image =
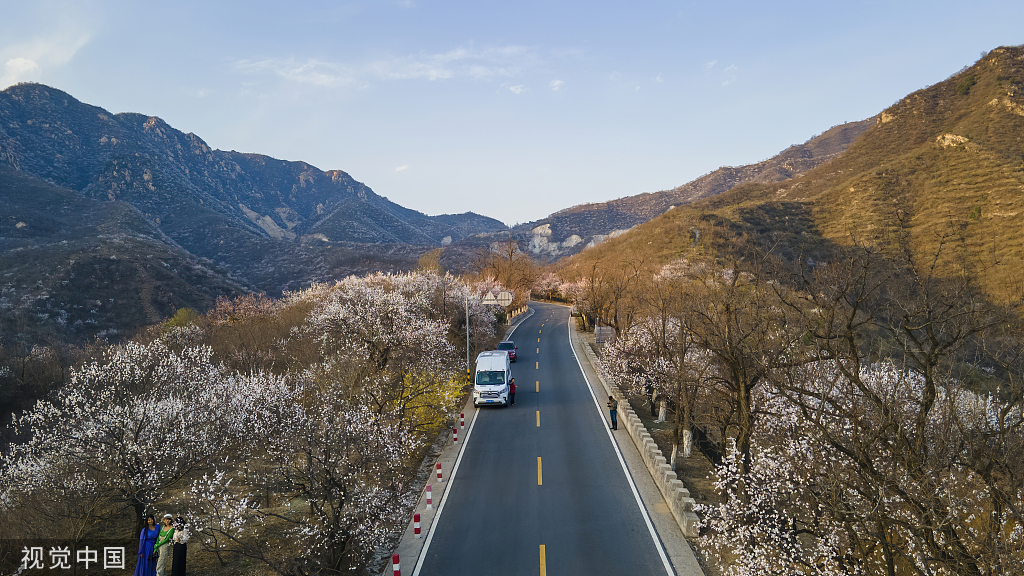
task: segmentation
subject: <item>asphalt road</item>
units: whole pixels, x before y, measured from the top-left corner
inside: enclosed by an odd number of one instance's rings
[[[600,398],[600,412],[570,347],[567,324],[569,312],[565,307],[531,302],[537,313],[520,324],[511,337],[518,345],[518,360],[512,367],[517,386],[516,406],[480,408],[460,464],[418,574],[426,576],[459,575],[578,575],[595,576],[672,574],[643,514],[607,432],[605,398]]]

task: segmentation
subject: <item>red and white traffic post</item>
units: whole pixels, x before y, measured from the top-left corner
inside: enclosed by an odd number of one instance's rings
[[[453,428],[453,443],[457,443],[458,441],[458,428],[454,427]]]
[[[432,509],[432,488],[430,484],[426,484],[426,509]]]
[[[393,568],[393,572],[394,576],[401,576],[400,566],[399,555],[398,553],[394,553],[392,558]]]
[[[442,466],[440,462],[437,462],[436,466],[437,474],[437,478],[439,482],[443,482],[442,473]]]
[[[464,413],[460,413],[460,428],[465,428],[465,420]]]
[[[415,513],[414,516],[414,534],[415,538],[421,538],[421,530],[420,513]]]

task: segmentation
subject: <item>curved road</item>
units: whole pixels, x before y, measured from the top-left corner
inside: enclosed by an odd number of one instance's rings
[[[535,315],[523,321],[511,336],[520,350],[512,371],[518,386],[515,407],[482,407],[475,415],[459,468],[417,574],[428,576],[453,575],[580,575],[593,576],[673,574],[616,451],[608,432],[606,397],[597,406],[570,345],[568,331],[569,310],[565,307],[534,302]]]

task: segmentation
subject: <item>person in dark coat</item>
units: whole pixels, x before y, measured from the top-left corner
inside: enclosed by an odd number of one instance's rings
[[[157,524],[154,516],[149,515],[145,518],[147,522],[140,534],[140,540],[138,552],[137,564],[134,572],[134,576],[155,576],[157,558],[153,556],[154,548],[159,535],[160,529]]]
[[[515,400],[516,386],[514,377],[510,379],[509,386],[510,401],[511,405],[515,405]]]
[[[609,396],[608,399],[609,400],[607,404],[610,410],[611,429],[617,430],[617,411],[618,401],[611,396]]]
[[[183,519],[180,515],[174,523],[175,527],[175,532],[173,538],[172,567],[171,576],[185,576],[187,551],[187,544],[189,537],[189,532]]]

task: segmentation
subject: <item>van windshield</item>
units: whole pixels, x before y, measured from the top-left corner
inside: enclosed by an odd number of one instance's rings
[[[478,371],[476,374],[476,384],[490,386],[501,385],[505,383],[505,371]]]

